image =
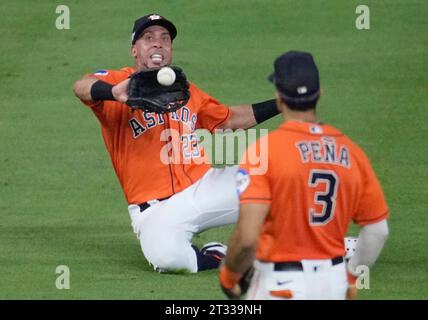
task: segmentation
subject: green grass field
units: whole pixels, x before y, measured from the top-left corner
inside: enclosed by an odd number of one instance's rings
[[[360,299],[428,299],[428,250],[426,246],[428,198],[427,110],[428,67],[427,1],[421,0],[363,1],[370,9],[370,30],[358,31],[355,26],[355,8],[362,2],[351,0],[306,1],[218,0],[194,1],[38,1],[20,0],[0,2],[0,94],[1,98],[0,137],[0,299],[223,299],[217,280],[217,271],[211,271],[193,275],[158,275],[149,267],[132,232],[125,201],[105,150],[96,118],[74,96],[71,89],[74,82],[84,74],[103,68],[117,68],[133,64],[128,51],[133,20],[145,14],[157,11],[175,22],[179,32],[175,43],[174,64],[182,66],[191,81],[226,104],[258,102],[273,97],[273,86],[265,79],[271,71],[273,61],[279,54],[292,49],[312,51],[319,66],[324,93],[318,108],[321,119],[342,129],[366,150],[383,185],[390,209],[390,238],[376,266],[372,269],[370,290],[360,291]],[[55,7],[66,3],[71,9],[71,30],[57,30]],[[227,241],[232,227],[224,227],[201,234],[194,240],[198,245],[214,240]],[[71,272],[71,290],[58,290],[55,286],[57,265],[67,265]],[[274,129],[281,121],[277,116],[259,127]]]

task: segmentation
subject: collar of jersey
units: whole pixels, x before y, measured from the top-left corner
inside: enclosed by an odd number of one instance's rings
[[[306,133],[310,133],[310,132],[309,130],[311,126],[317,126],[321,127],[323,131],[321,135],[324,135],[337,136],[343,135],[340,131],[333,127],[329,125],[321,123],[313,122],[305,122],[301,121],[292,120],[288,121],[285,121],[285,122],[281,124],[280,129],[281,129],[300,132]],[[320,134],[311,133],[311,134],[318,135]]]

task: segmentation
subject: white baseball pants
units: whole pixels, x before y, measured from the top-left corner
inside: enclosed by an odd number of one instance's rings
[[[143,254],[150,264],[158,271],[186,270],[193,273],[198,271],[196,254],[191,245],[193,235],[215,227],[236,223],[239,209],[239,204],[235,181],[235,176],[238,166],[221,168],[212,168],[197,182],[184,190],[163,201],[149,201],[150,207],[142,212],[137,204],[129,205],[128,210],[131,218],[133,229],[140,241]]]
[[[247,293],[246,299],[251,300],[280,300],[284,299],[299,300],[344,300],[346,297],[346,291],[348,287],[345,262],[333,266],[330,259],[322,260],[302,260],[303,271],[274,271],[274,263],[263,263],[259,261],[254,261],[255,272],[249,289]]]

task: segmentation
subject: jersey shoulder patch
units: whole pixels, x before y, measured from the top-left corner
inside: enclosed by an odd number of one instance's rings
[[[248,173],[245,169],[241,168],[237,171],[235,179],[237,191],[238,195],[240,195],[246,190],[249,185],[250,181],[250,177]]]
[[[94,73],[94,75],[105,76],[107,76],[109,72],[107,70],[103,69],[101,70],[99,70]]]

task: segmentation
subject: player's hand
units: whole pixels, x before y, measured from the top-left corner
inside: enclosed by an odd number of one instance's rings
[[[355,300],[357,296],[358,292],[358,288],[357,290],[356,283],[357,277],[354,276],[348,272],[348,288],[346,294],[346,299],[349,300]]]
[[[116,100],[122,103],[125,103],[128,99],[128,86],[130,79],[126,79],[116,85],[112,88],[112,92],[115,99]]]
[[[225,260],[223,260],[220,266],[220,273],[219,275],[220,285],[223,292],[229,299],[236,300],[240,299],[243,293],[241,288],[239,282],[242,276],[242,274],[231,271],[225,264]]]
[[[358,290],[355,285],[348,285],[348,288],[346,294],[346,299],[349,300],[355,300],[357,296],[358,292]]]
[[[234,300],[238,300],[241,298],[242,292],[240,287],[238,284],[233,287],[230,289],[226,288],[221,284],[220,283],[223,292],[229,299]]]

